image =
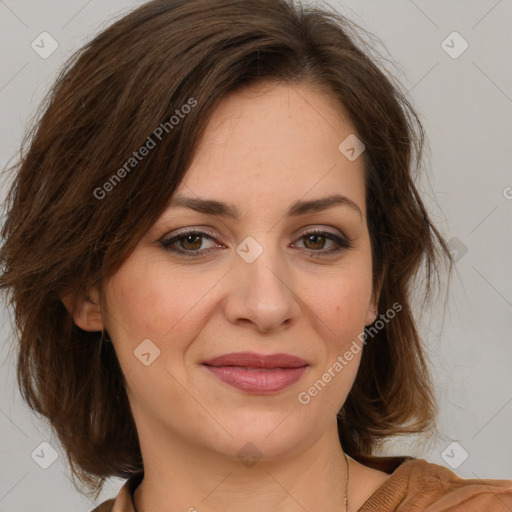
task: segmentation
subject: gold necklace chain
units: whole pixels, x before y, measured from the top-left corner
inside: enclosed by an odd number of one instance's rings
[[[348,494],[349,474],[349,468],[348,459],[344,451],[344,455],[346,463],[346,479],[345,498],[344,497],[345,505],[345,512],[348,512]]]

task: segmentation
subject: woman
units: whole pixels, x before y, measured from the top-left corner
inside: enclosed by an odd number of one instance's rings
[[[512,507],[512,483],[504,480],[463,480],[446,468],[410,457],[375,457],[380,441],[401,434],[428,432],[434,425],[436,407],[424,353],[411,309],[412,281],[425,266],[425,301],[442,262],[452,263],[446,243],[431,222],[411,177],[423,143],[422,125],[397,84],[378,69],[347,20],[334,13],[292,5],[285,0],[159,0],[145,4],[104,31],[75,55],[59,78],[20,161],[9,195],[1,258],[4,265],[1,287],[11,292],[19,334],[18,381],[26,402],[50,421],[66,451],[74,474],[98,496],[106,477],[129,478],[117,496],[94,510],[120,512],[245,510],[314,511],[499,511]]]

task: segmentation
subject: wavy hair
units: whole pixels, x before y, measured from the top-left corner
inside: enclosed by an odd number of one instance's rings
[[[446,242],[431,221],[413,180],[420,165],[425,132],[400,83],[381,67],[361,28],[336,11],[294,3],[290,0],[156,0],[147,3],[114,22],[69,58],[42,104],[38,116],[22,141],[7,197],[2,235],[0,288],[8,293],[16,325],[17,379],[24,400],[36,412],[48,419],[64,448],[74,476],[98,496],[107,477],[127,478],[144,468],[136,428],[125,390],[125,381],[112,344],[102,342],[107,332],[85,332],[78,327],[60,300],[64,293],[86,294],[90,287],[99,286],[119,269],[143,235],[158,218],[189,168],[208,121],[220,100],[231,91],[260,81],[277,81],[295,85],[308,83],[323,85],[345,109],[363,145],[368,226],[372,249],[374,289],[379,290],[378,310],[382,313],[398,302],[403,308],[365,347],[356,380],[338,416],[339,437],[345,452],[360,462],[373,453],[383,439],[401,434],[427,432],[435,422],[436,406],[426,354],[412,311],[411,294],[420,290],[427,301],[443,261],[453,264]],[[120,183],[111,183],[107,200],[98,199],[99,191],[158,127],[167,121],[193,97],[197,103]]]

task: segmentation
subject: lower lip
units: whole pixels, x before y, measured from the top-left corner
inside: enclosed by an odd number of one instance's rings
[[[280,391],[296,383],[301,377],[307,368],[307,366],[296,368],[256,369],[248,370],[244,368],[235,366],[225,366],[217,367],[204,365],[209,371],[222,381],[232,386],[249,393],[267,394]]]

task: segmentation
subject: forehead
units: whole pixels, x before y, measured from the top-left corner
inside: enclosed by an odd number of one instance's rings
[[[324,88],[309,84],[260,83],[238,90],[223,98],[212,115],[194,159],[177,192],[200,197],[213,197],[240,205],[241,209],[261,206],[263,200],[266,205],[279,204],[283,208],[296,201],[298,197],[313,198],[338,193],[348,196],[364,210],[364,165],[362,156],[351,161],[338,149],[341,142],[354,133],[354,129],[342,105]]]

